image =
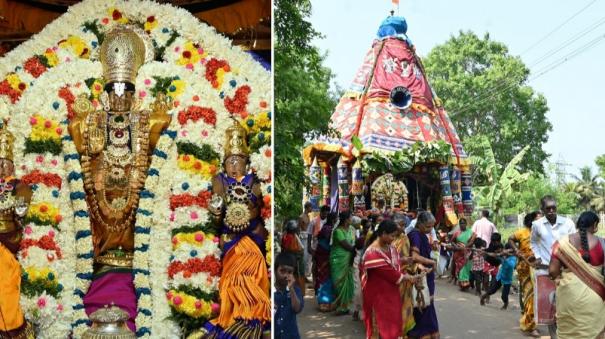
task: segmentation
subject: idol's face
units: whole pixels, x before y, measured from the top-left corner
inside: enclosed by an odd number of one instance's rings
[[[232,155],[225,159],[224,165],[227,175],[234,178],[240,177],[246,174],[247,158],[240,155]]]
[[[109,96],[110,110],[116,112],[125,112],[130,110],[132,106],[134,92],[127,90],[119,97],[114,91],[109,92]]]
[[[14,166],[12,161],[7,159],[1,158],[0,159],[0,177],[3,178],[14,175]]]

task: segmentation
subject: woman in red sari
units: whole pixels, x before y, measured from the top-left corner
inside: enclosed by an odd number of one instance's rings
[[[381,222],[372,236],[370,244],[363,257],[362,272],[362,286],[364,318],[366,329],[366,338],[396,339],[402,335],[402,319],[401,314],[402,302],[398,286],[405,280],[413,280],[414,277],[401,273],[398,251],[391,245],[397,234],[397,225],[392,221],[386,220]]]

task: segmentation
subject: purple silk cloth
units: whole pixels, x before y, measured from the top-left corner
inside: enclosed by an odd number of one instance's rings
[[[113,304],[125,311],[129,314],[129,318],[127,324],[131,331],[136,334],[135,320],[137,312],[137,303],[132,273],[120,272],[109,272],[98,278],[93,280],[87,293],[83,299],[86,313],[89,315],[98,309],[108,305]]]

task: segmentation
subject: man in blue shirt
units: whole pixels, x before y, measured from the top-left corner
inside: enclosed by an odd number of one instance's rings
[[[275,286],[274,297],[275,313],[273,318],[275,323],[275,339],[300,339],[296,318],[296,314],[301,312],[304,304],[302,292],[295,282],[294,273],[296,262],[293,256],[287,253],[281,253],[276,257],[274,266],[275,278]]]
[[[501,297],[504,304],[502,308],[504,311],[508,306],[510,289],[512,284],[513,274],[517,258],[513,255],[511,255],[512,249],[510,243],[507,243],[501,256],[498,257],[501,263],[498,273],[495,279],[487,292],[483,294],[480,301],[481,305],[484,305],[486,300],[489,296],[495,294],[502,286],[502,293]]]

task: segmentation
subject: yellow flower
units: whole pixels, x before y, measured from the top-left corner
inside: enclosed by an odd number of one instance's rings
[[[149,16],[146,21],[144,25],[144,30],[149,32],[158,26],[158,22],[155,16]]]
[[[168,291],[169,299],[168,301],[169,305],[174,308],[177,312],[184,313],[191,317],[196,318],[204,317],[205,318],[209,318],[212,314],[211,307],[210,303],[203,300],[198,299],[185,293],[172,290]]]
[[[52,67],[56,66],[59,62],[58,58],[55,52],[51,49],[47,49],[44,54],[44,58],[45,56],[47,60],[47,64]]]
[[[98,98],[103,91],[103,84],[101,81],[97,80],[95,80],[91,86],[91,93],[94,98]]]
[[[207,53],[201,48],[189,40],[183,47],[180,58],[177,60],[177,64],[182,66],[190,64],[195,64],[199,62],[203,58],[207,56]]]
[[[177,158],[177,165],[181,170],[195,174],[201,175],[203,178],[208,179],[212,178],[216,174],[219,164],[217,159],[209,163],[198,159],[194,155],[185,154],[181,155]]]
[[[222,88],[223,83],[224,79],[225,71],[223,68],[219,68],[216,73],[218,86],[215,88]]]
[[[46,287],[52,287],[58,285],[57,275],[54,271],[47,267],[38,268],[33,266],[31,266],[24,269],[27,275],[27,279],[31,282],[43,283]]]
[[[168,93],[166,94],[172,98],[172,99],[176,99],[179,95],[183,93],[185,88],[185,82],[182,80],[173,80],[168,88]]]
[[[267,253],[266,257],[266,261],[269,266],[271,266],[272,258],[272,237],[268,237],[267,241],[266,242],[266,253]]]
[[[182,245],[186,244],[197,245],[201,245],[202,242],[207,240],[212,241],[215,236],[210,233],[206,234],[202,231],[198,231],[193,233],[178,233],[174,236],[177,241],[173,244],[173,249],[178,249]]]
[[[30,139],[34,141],[55,140],[53,141],[60,142],[62,131],[60,127],[58,122],[48,119],[36,114],[30,118],[30,123],[32,126],[32,131],[30,135]]]
[[[59,47],[69,49],[78,57],[86,59],[90,57],[90,49],[87,45],[85,41],[78,36],[70,35],[67,39],[59,43]]]
[[[115,7],[110,7],[107,12],[109,17],[110,17],[116,22],[123,24],[125,24],[129,22],[128,18],[126,18],[120,10]]]
[[[42,202],[30,205],[27,214],[27,218],[35,218],[42,222],[52,224],[57,224],[62,221],[62,217],[58,208],[46,202]]]
[[[261,112],[255,116],[256,123],[260,129],[270,129],[271,127],[271,120],[268,115],[268,112]]]
[[[17,74],[12,73],[7,76],[6,79],[12,88],[17,90],[19,89],[19,85],[22,81],[21,80]]]

